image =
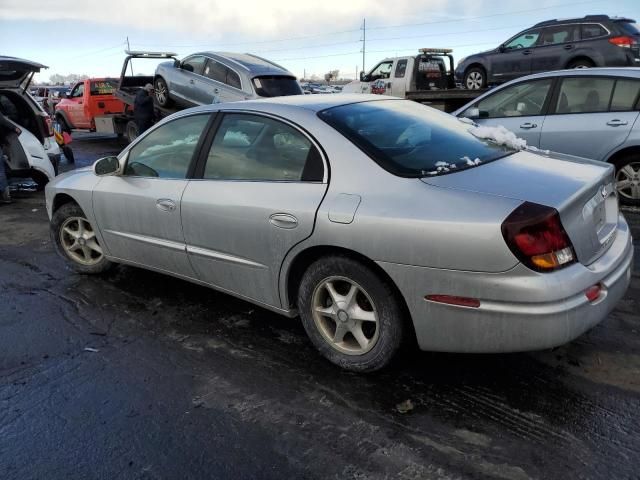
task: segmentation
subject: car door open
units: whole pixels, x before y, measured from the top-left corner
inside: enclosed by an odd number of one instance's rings
[[[320,151],[309,137],[290,124],[263,115],[236,113],[225,113],[208,153],[201,158],[200,179],[189,182],[182,199],[182,220],[189,259],[199,279],[222,290],[230,291],[267,305],[280,305],[277,280],[284,257],[293,246],[310,236],[313,230],[316,212],[327,188],[326,169]]]

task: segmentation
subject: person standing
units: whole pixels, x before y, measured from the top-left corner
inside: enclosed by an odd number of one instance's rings
[[[20,128],[16,126],[6,118],[2,112],[0,112],[0,203],[11,203],[11,199],[8,181],[6,173],[6,165],[5,156],[3,152],[2,146],[7,140],[7,134],[10,132],[18,135],[22,132]]]
[[[151,84],[147,84],[141,89],[140,89],[136,95],[134,103],[134,119],[138,128],[138,135],[141,135],[145,131],[152,126],[154,117],[154,105],[153,98],[151,95],[153,91],[153,87]]]

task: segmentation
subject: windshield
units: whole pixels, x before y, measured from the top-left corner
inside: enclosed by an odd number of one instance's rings
[[[620,21],[622,22],[618,22],[618,26],[622,28],[625,32],[626,33],[630,35],[640,35],[640,29],[637,23],[625,21]]]
[[[261,76],[252,79],[257,94],[262,97],[274,97],[281,96],[298,95],[303,93],[301,88],[297,81],[294,77],[286,76]]]
[[[474,136],[469,131],[472,127],[447,114],[408,100],[381,100],[338,106],[319,112],[319,117],[349,139],[382,167],[395,175],[406,177],[420,177],[452,173],[498,159],[515,151],[507,146]]]

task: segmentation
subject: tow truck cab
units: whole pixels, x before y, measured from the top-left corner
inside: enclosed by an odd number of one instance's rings
[[[348,84],[343,88],[343,93],[365,93],[389,95],[402,98],[407,98],[407,92],[455,89],[455,83],[453,75],[454,69],[454,62],[451,49],[423,48],[417,56],[410,56],[387,58],[381,61],[367,73],[361,72],[359,81],[355,81]]]

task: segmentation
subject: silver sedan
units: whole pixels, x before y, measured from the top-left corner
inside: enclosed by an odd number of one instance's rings
[[[521,149],[517,140],[500,131],[492,133],[416,103],[378,96],[288,96],[276,99],[213,105],[182,111],[164,120],[127,147],[119,156],[100,159],[92,167],[62,175],[47,186],[46,197],[53,241],[59,253],[81,273],[100,273],[117,262],[152,269],[222,291],[291,317],[299,315],[313,344],[333,363],[354,371],[370,371],[386,366],[406,339],[414,336],[422,350],[489,353],[544,349],[568,342],[603,320],[621,298],[629,284],[633,249],[629,228],[618,208],[612,165],[561,155],[545,155]]]

